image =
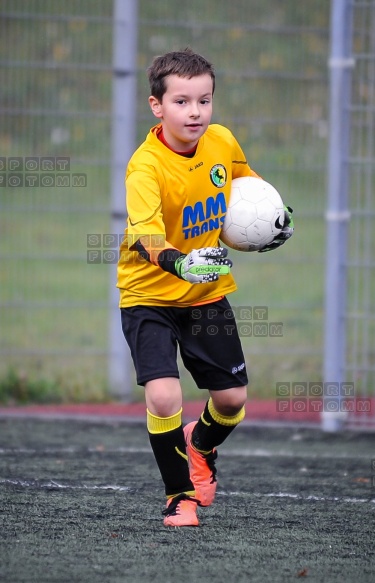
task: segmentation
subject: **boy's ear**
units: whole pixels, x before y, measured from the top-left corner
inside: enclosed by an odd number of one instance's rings
[[[156,97],[152,96],[150,96],[148,100],[149,102],[150,107],[153,114],[156,118],[162,118],[162,107],[161,103]]]

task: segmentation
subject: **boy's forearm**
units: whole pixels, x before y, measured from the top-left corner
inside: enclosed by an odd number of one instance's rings
[[[154,264],[157,265],[162,269],[172,274],[173,275],[178,276],[175,265],[176,260],[180,257],[185,255],[180,251],[174,248],[167,248],[160,250],[156,258],[151,259],[150,252],[143,245],[139,239],[135,244],[135,248],[141,256],[141,257]]]

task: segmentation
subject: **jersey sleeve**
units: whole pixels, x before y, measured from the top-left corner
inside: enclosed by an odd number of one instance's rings
[[[126,177],[126,204],[128,215],[128,232],[133,238],[134,244],[140,236],[148,236],[152,234],[165,235],[165,228],[162,220],[160,191],[156,177],[153,177],[150,173],[142,171],[133,171]]]
[[[233,179],[245,176],[249,176],[261,178],[249,165],[241,147],[233,135],[232,152],[232,177]]]
[[[174,246],[169,243],[166,238],[166,231],[163,219],[161,198],[159,185],[156,177],[149,172],[140,170],[137,170],[130,173],[126,179],[126,183],[128,222],[127,232],[129,249],[137,250],[145,259],[156,265],[159,265],[159,255],[163,256],[163,252],[167,249],[174,249]]]

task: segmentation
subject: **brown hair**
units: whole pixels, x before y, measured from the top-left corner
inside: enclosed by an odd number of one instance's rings
[[[151,65],[147,70],[151,90],[151,94],[161,102],[166,89],[165,78],[170,75],[176,75],[183,77],[191,78],[197,76],[207,74],[211,76],[213,83],[213,93],[215,88],[215,75],[213,65],[202,56],[200,54],[194,53],[192,49],[187,48],[182,51],[174,52],[170,52],[163,55],[155,57]]]

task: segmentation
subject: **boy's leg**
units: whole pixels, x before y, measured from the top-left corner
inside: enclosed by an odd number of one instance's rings
[[[153,380],[146,383],[147,425],[150,443],[165,486],[165,490],[168,501],[164,522],[165,526],[198,526],[196,511],[195,491],[190,476],[183,430],[182,425],[182,397],[180,385],[178,379],[171,378]]]
[[[171,308],[159,308],[151,306],[137,306],[132,308],[122,308],[121,312],[123,332],[130,348],[136,371],[138,384],[145,387],[147,414],[147,425],[150,442],[165,485],[165,489],[168,499],[164,522],[165,526],[194,526],[198,524],[196,513],[197,502],[192,500],[190,494],[194,495],[194,488],[190,479],[181,418],[182,398],[177,361],[177,341],[180,333],[174,317],[179,310]]]
[[[185,492],[189,495],[194,495],[194,488],[190,479],[184,438],[182,426],[182,396],[179,380],[174,378],[150,380],[145,386],[147,413],[147,426],[150,443],[164,483],[167,497]]]
[[[215,302],[192,307],[183,323],[180,350],[181,356],[186,367],[192,375],[198,387],[204,389],[210,388],[210,398],[199,420],[187,425],[184,429],[191,477],[196,491],[196,495],[203,505],[210,505],[214,499],[216,487],[216,470],[214,465],[217,454],[214,448],[222,443],[245,416],[244,406],[246,399],[246,386],[248,381],[244,356],[233,310],[225,297]]]
[[[245,417],[246,386],[219,391],[210,391],[210,397],[198,421],[188,424],[184,429],[185,438],[189,459],[190,475],[196,491],[196,495],[203,506],[208,506],[213,502],[217,487],[215,461],[217,454],[215,448],[223,442],[233,430]]]

